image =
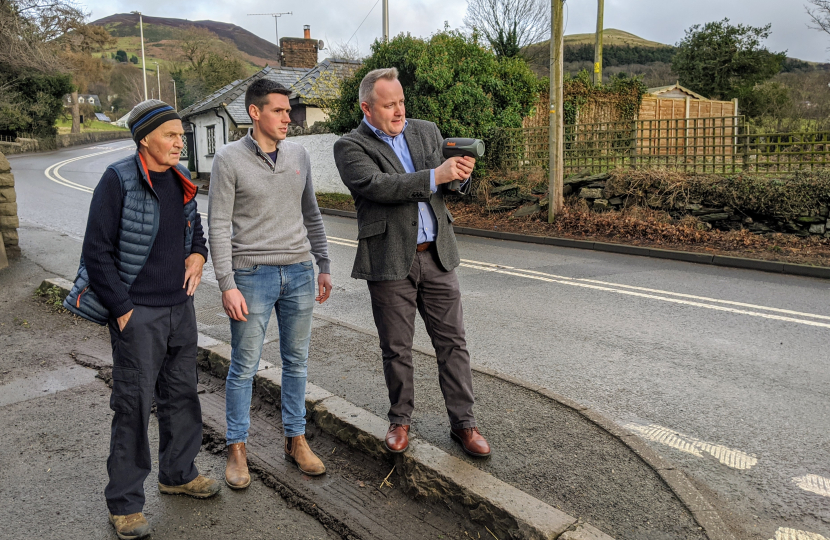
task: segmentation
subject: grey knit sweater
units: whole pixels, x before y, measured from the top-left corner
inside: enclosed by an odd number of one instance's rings
[[[221,291],[235,289],[233,269],[250,267],[256,265],[288,265],[310,260],[313,254],[321,273],[330,273],[326,234],[313,189],[309,154],[301,145],[285,140],[279,142],[276,164],[261,149],[250,133],[242,139],[224,146],[214,156],[210,182],[208,219],[210,250],[215,272]]]

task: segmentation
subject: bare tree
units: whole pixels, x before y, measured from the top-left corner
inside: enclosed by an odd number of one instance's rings
[[[360,53],[358,45],[347,42],[332,42],[329,46],[329,57],[336,59],[355,60],[359,61],[363,59],[363,57]]]
[[[464,22],[467,27],[480,33],[490,44],[497,56],[512,57],[521,55],[524,48],[547,38],[550,32],[550,3],[545,0],[469,0]]]
[[[809,0],[809,3],[814,7],[812,8],[805,6],[806,11],[814,23],[808,27],[830,34],[830,0]]]
[[[39,72],[53,72],[62,71],[61,63],[55,54],[56,39],[70,31],[83,25],[85,13],[70,0],[0,0],[0,64],[7,69],[24,69]]]

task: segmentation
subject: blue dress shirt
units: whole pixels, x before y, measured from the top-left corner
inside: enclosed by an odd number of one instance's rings
[[[401,133],[394,137],[391,136],[371,125],[365,117],[363,120],[376,135],[381,140],[391,147],[402,164],[406,173],[414,173],[416,170],[407,144],[404,135],[408,122],[407,120]],[[418,202],[419,209],[418,230],[417,243],[431,242],[434,241],[437,233],[437,222],[435,214],[428,202]],[[430,169],[430,188],[432,193],[437,192],[437,187],[435,183],[435,169]]]

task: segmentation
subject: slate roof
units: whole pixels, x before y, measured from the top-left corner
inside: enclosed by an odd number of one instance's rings
[[[318,64],[293,85],[293,91],[289,99],[298,99],[300,103],[304,103],[308,100],[323,98],[334,98],[337,90],[333,85],[318,82],[328,73],[333,73],[339,81],[351,75],[363,64],[359,61],[343,59],[327,58]]]
[[[95,113],[96,118],[97,120],[102,122],[111,123],[110,119],[106,114],[102,113]]]
[[[291,88],[299,80],[311,70],[307,68],[273,67],[267,67],[248,78],[234,81],[188,107],[179,113],[183,119],[221,106],[225,108],[233,121],[237,126],[250,124],[251,122],[244,105],[244,94],[250,84],[256,80],[265,77],[280,83],[287,88]]]

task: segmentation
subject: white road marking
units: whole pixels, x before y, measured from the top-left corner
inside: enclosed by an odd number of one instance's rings
[[[830,316],[821,315],[763,306],[694,295],[647,288],[584,278],[574,278],[530,270],[518,269],[513,267],[463,259],[462,262],[499,268],[517,271],[533,275],[539,275],[558,279],[562,279],[635,290],[651,293],[661,294],[674,296],[696,300],[718,303],[787,314],[820,319],[830,320]]]
[[[721,445],[702,441],[698,439],[655,424],[645,425],[630,423],[623,427],[637,433],[645,439],[656,442],[699,457],[703,457],[703,451],[718,459],[720,463],[734,469],[747,470],[756,465],[758,461],[756,456]]]
[[[782,527],[777,530],[773,539],[770,540],[829,540],[825,536],[815,533]]]
[[[812,326],[830,328],[830,323],[826,323],[754,311],[750,311],[695,301],[672,298],[666,296],[677,296],[697,299],[707,302],[730,304],[754,308],[767,311],[788,313],[813,318],[826,319],[830,320],[828,316],[799,312],[768,307],[671,292],[579,278],[574,278],[477,261],[462,259],[461,266],[506,275],[609,292],[714,310]],[[357,242],[349,239],[334,237],[329,237],[329,241],[336,244],[353,247],[357,247]],[[642,291],[650,291],[657,294],[648,294]]]
[[[797,486],[804,490],[826,497],[830,497],[830,478],[828,478],[812,474],[808,474],[804,476],[792,478]]]
[[[93,193],[94,189],[83,185],[72,182],[61,176],[59,172],[60,168],[67,164],[84,159],[108,153],[135,147],[132,145],[126,145],[120,147],[112,148],[99,152],[83,155],[68,159],[52,165],[44,171],[45,176],[50,180],[66,187],[89,193]]]

